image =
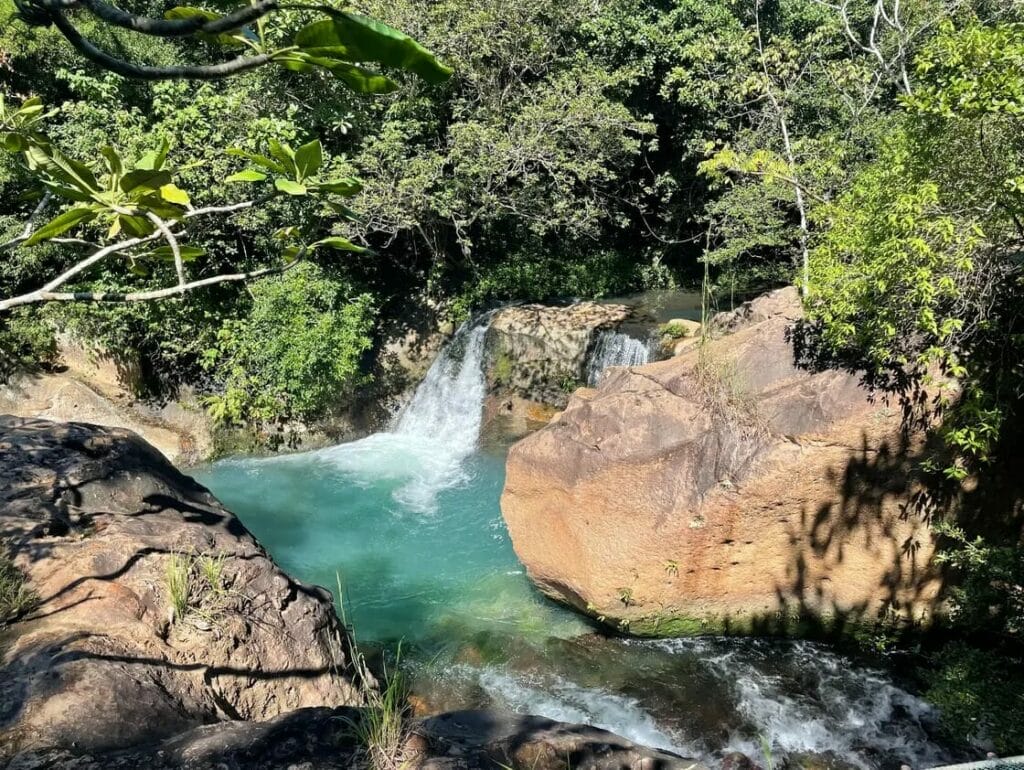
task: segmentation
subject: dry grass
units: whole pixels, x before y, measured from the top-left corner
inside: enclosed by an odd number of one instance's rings
[[[702,345],[694,372],[694,377],[700,397],[715,419],[720,419],[750,427],[760,432],[767,430],[767,423],[759,411],[756,398],[747,387],[735,361],[712,353],[706,345]]]

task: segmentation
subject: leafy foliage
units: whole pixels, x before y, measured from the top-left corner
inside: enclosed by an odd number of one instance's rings
[[[219,421],[241,423],[269,421],[279,417],[314,418],[342,403],[365,378],[360,369],[362,354],[370,348],[374,316],[372,298],[366,294],[350,296],[350,288],[311,263],[303,263],[283,275],[253,284],[253,305],[244,320],[229,322],[218,332],[216,344],[204,353],[204,365],[221,373],[222,392],[209,398],[211,414]]]

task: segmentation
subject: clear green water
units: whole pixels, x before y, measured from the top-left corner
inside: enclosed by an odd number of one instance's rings
[[[735,749],[760,757],[762,736],[769,736],[776,759],[806,753],[840,758],[862,768],[897,768],[904,761],[921,768],[949,757],[935,740],[935,714],[923,701],[897,686],[886,672],[853,661],[812,643],[707,638],[658,642],[601,638],[577,616],[545,600],[532,588],[513,552],[498,506],[504,474],[504,454],[475,452],[461,459],[458,477],[446,471],[449,446],[394,434],[379,434],[361,442],[284,458],[223,461],[194,473],[246,524],[284,569],[304,580],[334,589],[339,574],[345,589],[347,618],[361,642],[393,648],[400,638],[415,692],[434,709],[497,707],[601,726],[640,742],[707,759]]]
[[[422,461],[444,451],[444,445],[409,447],[410,438],[393,434],[379,434],[363,441],[311,454],[277,459],[228,460],[194,473],[229,509],[234,510],[284,569],[306,581],[329,587],[335,592],[339,578],[345,594],[347,618],[360,640],[393,643],[400,639],[428,646],[446,642],[468,631],[499,630],[520,635],[573,636],[589,629],[578,617],[538,596],[514,554],[498,505],[504,478],[504,454],[473,453],[463,464],[464,479],[456,486],[437,490],[433,510],[418,510],[403,502],[404,492],[422,478]]]

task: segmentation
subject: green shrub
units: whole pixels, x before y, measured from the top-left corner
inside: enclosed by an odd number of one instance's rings
[[[1006,755],[1019,753],[1024,745],[1024,660],[973,648],[963,644],[955,644],[946,648],[938,658],[936,671],[932,672],[926,697],[940,708],[943,728],[952,738],[965,741],[982,738],[990,740],[998,753]]]
[[[294,418],[307,419],[321,415],[367,381],[360,367],[363,354],[372,346],[371,335],[376,312],[369,294],[350,296],[349,284],[329,275],[324,268],[312,263],[303,263],[283,275],[265,279],[251,285],[253,304],[247,318],[225,322],[215,346],[205,352],[205,366],[222,379],[222,392],[208,399],[209,411],[219,421],[236,423]]]

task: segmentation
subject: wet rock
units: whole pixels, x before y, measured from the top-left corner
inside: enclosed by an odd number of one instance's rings
[[[583,302],[565,306],[523,305],[504,308],[494,314],[488,334],[488,350],[487,377],[490,390],[513,394],[533,402],[559,406],[564,405],[570,392],[584,382],[587,356],[599,331],[617,327],[631,316],[631,309],[624,305],[602,304],[594,302]]]
[[[881,616],[926,619],[937,609],[942,577],[929,560],[936,544],[916,501],[915,474],[922,438],[903,435],[899,407],[867,392],[856,373],[834,370],[812,371],[797,367],[788,332],[802,311],[795,289],[777,291],[715,321],[731,333],[670,360],[608,373],[597,390],[579,393],[549,425],[511,447],[501,508],[518,555],[539,587],[550,595],[632,633],[668,636],[715,632],[768,633],[794,629],[797,622],[824,624],[833,629]]]
[[[242,524],[201,486],[175,469],[156,450],[126,430],[0,416],[0,537],[39,600],[36,607],[4,631],[0,652],[0,757],[38,747],[96,752],[159,739],[198,725],[225,719],[264,720],[303,706],[358,704],[359,697],[350,680],[347,639],[336,618],[328,591],[299,583],[280,571]],[[172,613],[171,573],[183,576],[188,585],[183,614]],[[201,558],[220,566],[221,576],[212,583],[202,575]]]
[[[731,752],[723,757],[720,764],[721,770],[761,770],[761,768],[748,756],[740,752]]]
[[[463,711],[439,715],[421,722],[418,731],[430,743],[430,756],[449,755],[448,761],[427,760],[418,766],[422,770],[426,768],[472,770],[507,766],[513,770],[568,770],[573,767],[591,770],[706,770],[702,763],[667,752],[641,747],[611,733],[593,727],[560,723],[543,718],[496,711]]]

